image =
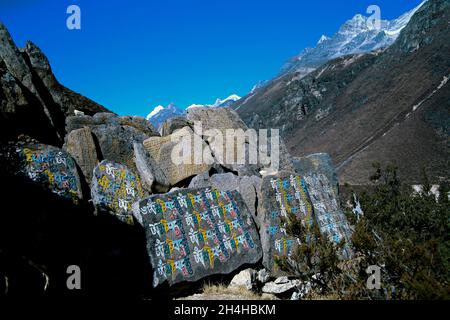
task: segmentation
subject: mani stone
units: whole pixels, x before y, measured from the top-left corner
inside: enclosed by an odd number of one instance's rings
[[[71,199],[74,203],[78,203],[82,196],[80,181],[75,161],[64,151],[56,147],[42,144],[29,144],[24,146],[17,146],[16,151],[20,160],[20,173],[27,176],[32,180],[42,185],[54,193],[64,198]]]
[[[338,245],[341,241],[345,241],[345,244],[341,254],[341,258],[349,258],[352,256],[351,243],[352,230],[345,215],[340,207],[337,194],[336,194],[332,184],[324,173],[315,173],[304,177],[307,185],[311,201],[313,205],[315,221],[318,224],[321,234],[326,235],[330,240]]]
[[[256,193],[260,186],[261,180],[258,176],[237,176],[232,173],[215,174],[210,177],[207,172],[196,176],[191,181],[189,188],[212,187],[222,191],[238,191],[241,195],[250,210],[256,222],[256,203],[257,197]]]
[[[94,205],[101,211],[105,211],[114,215],[121,221],[129,224],[133,224],[132,208],[132,204],[145,196],[139,177],[137,176],[124,166],[119,164],[104,160],[97,166],[94,170],[91,186],[91,194]]]
[[[151,158],[156,161],[159,167],[164,173],[167,178],[170,185],[175,185],[183,180],[209,170],[212,166],[213,160],[210,149],[206,143],[188,127],[185,127],[168,136],[162,137],[151,137],[143,142],[145,148],[148,152]]]
[[[220,191],[216,189],[198,188],[178,190],[164,195],[153,195],[133,205],[133,214],[145,229],[147,240],[147,249],[154,272],[154,288],[167,281],[171,285],[185,281],[192,282],[214,274],[227,274],[246,264],[252,264],[258,262],[262,255],[261,244],[254,223],[250,217],[250,213],[241,196],[235,191]]]
[[[79,166],[87,182],[90,184],[94,168],[98,165],[98,158],[95,143],[91,131],[88,127],[84,127],[84,128],[71,131],[66,138],[66,142],[63,148],[74,158],[76,162]]]
[[[338,187],[339,183],[337,174],[331,158],[329,154],[323,153],[316,153],[318,154],[313,154],[303,157],[297,157],[293,158],[293,162],[296,172],[301,175],[304,176],[320,173],[325,175],[331,184],[336,194],[338,194]]]
[[[313,209],[306,184],[305,180],[300,176],[290,172],[280,172],[275,175],[264,177],[261,186],[261,199],[258,213],[260,228],[260,236],[264,254],[263,257],[263,266],[270,272],[272,276],[285,275],[276,263],[276,259],[290,256],[296,248],[298,240],[286,233],[286,221],[290,213],[295,215],[297,219],[301,221],[307,231],[313,226]]]

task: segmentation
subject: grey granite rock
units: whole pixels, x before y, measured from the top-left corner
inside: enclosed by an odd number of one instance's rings
[[[134,152],[135,164],[138,172],[141,178],[142,184],[145,189],[149,192],[167,192],[171,186],[167,177],[156,162],[148,153],[145,149],[142,143],[134,143]]]
[[[228,192],[205,188],[198,189],[185,189],[162,195],[153,195],[133,205],[133,213],[137,220],[144,226],[147,237],[147,248],[154,271],[154,288],[166,281],[171,285],[186,281],[192,282],[213,274],[227,274],[235,270],[244,264],[256,263],[262,256],[261,246],[255,226],[252,221],[248,209],[239,193],[232,191]]]
[[[232,281],[230,282],[229,287],[233,288],[234,287],[242,287],[248,290],[252,290],[256,283],[255,284],[256,276],[256,271],[252,269],[249,268],[242,271],[233,277]]]
[[[92,177],[94,168],[96,167],[99,161],[94,140],[92,134],[91,130],[86,126],[85,128],[74,130],[66,136],[66,141],[63,147],[63,149],[69,153],[75,160],[79,166],[87,182],[90,184]]]
[[[163,123],[160,130],[161,136],[166,136],[170,135],[177,130],[181,129],[185,127],[190,126],[193,124],[184,117],[176,117],[174,118],[170,118]]]
[[[275,262],[275,258],[289,257],[297,245],[298,240],[287,234],[285,222],[282,220],[287,218],[289,213],[293,214],[306,226],[307,230],[311,228],[314,222],[313,217],[313,209],[306,184],[303,178],[291,172],[279,172],[278,174],[264,177],[262,182],[260,194],[258,216],[260,227],[260,235],[264,253],[263,264],[268,271],[274,276],[285,275],[279,268]]]
[[[213,162],[211,152],[207,144],[188,127],[184,127],[171,135],[163,137],[150,137],[143,142],[145,149],[163,172],[172,186],[186,179],[201,173],[209,171]],[[196,159],[199,154],[201,159]],[[197,146],[201,150],[196,150]]]
[[[270,275],[268,271],[264,268],[257,272],[257,279],[259,282],[264,284],[265,283],[269,281],[270,277]]]
[[[300,286],[301,282],[298,280],[290,280],[285,277],[283,278],[279,278],[277,279],[273,282],[269,282],[264,285],[262,289],[262,292],[266,293],[275,294],[282,294],[287,292],[299,286]]]
[[[91,194],[94,205],[101,211],[105,211],[114,215],[120,220],[129,224],[133,224],[132,205],[144,197],[145,193],[141,185],[140,178],[123,165],[111,162],[107,160],[103,160],[94,170],[91,186]]]
[[[54,193],[71,200],[77,204],[82,197],[80,181],[75,162],[69,154],[59,148],[52,146],[40,144],[28,144],[23,146],[17,146],[15,151],[19,159],[19,174],[26,176],[38,184]]]
[[[351,239],[353,231],[343,211],[340,207],[339,200],[332,183],[328,179],[326,175],[322,173],[313,173],[304,177],[306,183],[309,191],[311,201],[313,205],[315,221],[318,225],[321,233],[328,236],[329,240],[337,244],[345,240],[345,244],[341,254],[341,258],[349,258],[352,256],[351,243]]]
[[[69,133],[74,130],[86,127],[90,128],[98,145],[100,150],[99,159],[112,161],[126,166],[136,172],[136,168],[134,158],[134,143],[140,143],[152,136],[158,135],[153,128],[144,118],[136,117],[120,117],[112,113],[103,112],[90,116],[84,115],[70,116],[66,118],[66,129]]]

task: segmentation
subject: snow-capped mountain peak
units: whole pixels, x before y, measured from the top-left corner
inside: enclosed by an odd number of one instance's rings
[[[211,106],[216,107],[223,107],[231,105],[231,104],[240,99],[241,99],[241,97],[235,94],[233,94],[224,99],[216,99],[216,102]]]
[[[147,116],[146,119],[149,120],[161,111],[165,109],[163,106],[159,105],[153,109]]]
[[[418,6],[407,12],[396,19],[392,20],[380,20],[378,24],[374,24],[372,19],[361,14],[357,14],[351,19],[345,22],[335,34],[331,37],[322,36],[317,44],[316,48],[306,48],[297,56],[291,59],[281,70],[281,74],[303,70],[314,69],[331,60],[346,55],[364,53],[387,47],[394,43],[402,30],[409,22],[414,13],[427,1],[424,1]]]
[[[183,116],[185,114],[185,110],[178,109],[174,103],[171,103],[166,107],[159,105],[152,110],[147,116],[146,119],[157,129],[159,129],[162,124],[163,123],[167,120],[171,118],[179,116]]]
[[[328,36],[322,35],[319,40],[317,44],[318,45],[319,45],[328,40],[330,39],[327,37]]]

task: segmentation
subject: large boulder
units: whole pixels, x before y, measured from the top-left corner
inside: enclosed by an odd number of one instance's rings
[[[256,263],[262,256],[261,244],[254,224],[250,217],[250,213],[239,193],[232,191],[228,192],[205,188],[198,189],[184,189],[161,195],[154,195],[137,203],[133,207],[133,214],[146,230],[148,252],[154,271],[154,287],[167,281],[171,285],[186,281],[192,282],[213,274],[227,274],[235,270],[244,264]]]
[[[345,215],[340,207],[338,197],[334,188],[334,184],[331,183],[326,175],[322,173],[316,173],[304,177],[314,209],[314,214],[315,222],[317,223],[322,234],[327,236],[329,240],[337,244],[345,240],[345,244],[341,255],[343,259],[352,257],[351,244],[351,239],[353,231]]]
[[[134,159],[134,143],[141,143],[149,137],[158,135],[149,122],[144,119],[139,117],[120,117],[112,113],[96,113],[93,117],[85,115],[69,116],[66,120],[66,129],[69,133],[74,130],[86,127],[90,128],[99,147],[101,153],[99,156],[100,160],[107,160],[122,164],[134,170],[136,169]]]
[[[248,137],[243,137],[243,143],[245,158],[245,163],[238,163],[237,159],[238,155],[238,142],[234,140],[232,141],[227,141],[227,130],[240,130],[244,133],[249,129],[233,110],[226,108],[219,108],[199,107],[188,109],[187,119],[194,123],[194,129],[197,134],[201,135],[203,139],[208,142],[216,161],[221,165],[230,170],[237,172],[247,166],[257,167],[257,163],[251,164],[248,157],[250,148]]]
[[[229,288],[244,288],[247,290],[251,290],[255,287],[256,283],[257,272],[254,270],[249,268],[242,271],[233,277],[233,278],[229,285]]]
[[[261,198],[259,202],[258,218],[261,227],[260,231],[260,235],[264,253],[263,264],[266,269],[270,271],[273,276],[286,275],[280,269],[275,260],[278,258],[289,257],[297,245],[297,239],[286,233],[286,220],[291,212],[309,230],[313,224],[313,207],[308,192],[305,180],[300,176],[290,172],[280,172],[275,175],[267,176],[263,178],[261,189]]]
[[[217,108],[200,107],[188,109],[187,119],[193,123],[194,131],[205,139],[208,143],[215,157],[216,161],[226,168],[239,173],[239,175],[255,175],[260,169],[270,167],[270,170],[274,172],[281,170],[294,171],[292,159],[284,143],[279,136],[277,131],[271,130],[257,132],[248,128],[235,111],[228,108]]]
[[[41,144],[27,144],[25,145],[17,145],[15,149],[17,162],[17,173],[27,177],[43,187],[64,198],[70,199],[75,203],[79,203],[79,200],[82,199],[82,192],[78,173],[75,161],[65,151],[53,146]]]
[[[213,160],[209,147],[199,136],[194,133],[190,127],[185,127],[168,136],[160,137],[151,137],[143,142],[145,148],[150,156],[164,173],[171,185],[175,185],[180,182],[186,179],[201,173],[209,171],[212,166]],[[198,154],[201,157],[197,158]]]
[[[66,137],[66,141],[63,147],[63,149],[69,153],[75,160],[79,166],[85,178],[87,183],[91,183],[94,168],[96,167],[99,162],[94,139],[91,131],[88,127],[84,127],[84,128],[71,131]]]
[[[163,193],[167,192],[170,188],[170,183],[165,173],[156,162],[149,154],[145,149],[142,143],[134,143],[134,154],[135,164],[138,172],[141,178],[142,184],[143,186],[148,192]]]
[[[91,185],[91,194],[94,205],[101,211],[107,212],[113,214],[120,220],[129,224],[133,224],[132,208],[132,204],[145,196],[139,177],[123,165],[104,160],[95,168]]]

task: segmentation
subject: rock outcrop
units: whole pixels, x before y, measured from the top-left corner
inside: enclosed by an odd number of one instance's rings
[[[152,136],[158,136],[154,129],[144,118],[138,117],[121,117],[111,113],[98,113],[93,116],[84,115],[70,116],[66,118],[66,127],[68,132],[86,127],[90,128],[93,134],[95,142],[99,152],[99,160],[107,160],[122,164],[128,167],[134,171],[136,171],[134,159],[134,143],[140,143]]]
[[[18,135],[24,133],[45,143],[61,146],[65,135],[64,120],[67,115],[73,114],[74,110],[79,110],[87,114],[93,114],[99,112],[107,111],[107,109],[59,84],[53,74],[49,63],[46,57],[37,46],[28,41],[24,50],[19,50],[14,43],[6,27],[0,23],[0,89],[5,94],[0,94],[0,117],[1,139],[15,139]]]

